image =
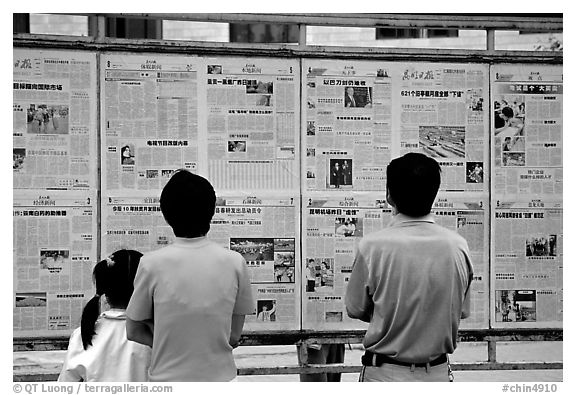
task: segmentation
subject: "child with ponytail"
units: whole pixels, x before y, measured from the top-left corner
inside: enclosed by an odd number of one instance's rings
[[[118,381],[129,382],[148,381],[148,368],[150,364],[151,348],[128,340],[126,336],[126,308],[133,292],[133,282],[142,253],[132,250],[119,250],[95,265],[93,272],[93,277],[96,288],[96,295],[85,305],[81,319],[81,326],[72,333],[65,362],[58,379],[60,381]],[[103,295],[111,309],[100,313],[100,300]]]

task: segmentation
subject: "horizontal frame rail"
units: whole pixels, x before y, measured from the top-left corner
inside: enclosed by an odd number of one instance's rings
[[[478,30],[492,29],[503,30],[539,31],[559,32],[563,30],[563,17],[543,17],[537,14],[533,16],[508,14],[398,14],[388,13],[384,14],[364,13],[347,14],[329,13],[311,14],[293,13],[289,14],[277,13],[272,14],[262,13],[120,13],[116,14],[106,13],[95,13],[93,14],[71,14],[76,15],[103,17],[117,17],[205,22],[222,23],[260,23],[283,24],[300,24],[312,26],[328,26],[390,28],[416,28]]]
[[[20,34],[13,34],[13,48],[54,49],[93,51],[199,55],[208,56],[277,57],[300,58],[329,58],[363,60],[448,62],[495,63],[536,63],[563,64],[563,53],[547,51],[498,51],[455,49],[378,48],[339,47],[325,46],[304,46],[281,44],[216,43],[164,40],[140,39],[123,39],[103,37],[76,37],[52,35]]]
[[[339,343],[360,344],[366,331],[356,330],[335,332],[327,331],[282,331],[260,332],[248,332],[243,334],[240,341],[240,346],[298,345],[302,344],[317,343],[322,344]],[[521,329],[496,329],[474,330],[459,330],[458,337],[460,342],[507,341],[563,341],[563,329],[533,329],[523,328]],[[62,336],[49,337],[19,337],[13,339],[13,351],[39,351],[62,350],[67,348],[69,338]]]

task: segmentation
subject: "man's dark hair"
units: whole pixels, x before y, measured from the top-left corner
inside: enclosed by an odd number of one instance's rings
[[[391,161],[387,168],[387,186],[390,196],[399,212],[408,216],[417,217],[429,214],[438,191],[441,179],[440,175],[441,171],[439,164],[432,158],[420,153],[408,153],[401,157]]]
[[[210,230],[210,222],[214,214],[216,201],[215,191],[209,181],[202,177],[183,169],[176,171],[164,187],[160,197],[160,207],[166,221],[172,228],[176,237],[196,237],[204,235]]]

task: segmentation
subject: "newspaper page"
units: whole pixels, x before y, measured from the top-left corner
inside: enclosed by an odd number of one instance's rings
[[[13,278],[14,283],[13,304],[13,326],[14,336],[50,336],[59,334],[66,335],[79,325],[81,313],[85,302],[93,295],[92,268],[97,258],[97,223],[95,201],[95,194],[87,191],[53,191],[47,192],[19,191],[14,195],[13,210]]]
[[[286,197],[254,194],[250,196],[227,195],[218,197],[216,210],[208,237],[222,246],[238,252],[244,257],[251,279],[253,295],[257,306],[255,314],[246,316],[245,330],[251,331],[300,329],[300,236],[299,229],[300,217],[299,213],[300,201],[297,195]]]
[[[218,196],[216,208],[208,238],[226,248],[237,251],[243,255],[250,273],[254,296],[257,300],[257,309],[252,316],[247,316],[245,330],[299,329],[299,270],[300,264],[299,223],[299,212],[300,202],[297,197],[275,198],[252,195],[253,196]],[[108,197],[102,207],[102,252],[107,255],[121,248],[135,249],[143,253],[167,246],[174,241],[174,234],[162,216],[158,196],[140,196],[138,197]]]
[[[143,195],[141,196],[107,196],[102,202],[102,256],[107,256],[120,249],[133,249],[143,253],[164,247],[173,242],[174,236],[171,228],[165,221],[160,209],[159,195]]]
[[[492,84],[493,118],[492,122],[493,150],[493,194],[504,195],[561,196],[563,191],[562,147],[563,113],[563,83],[562,66],[518,65],[499,65],[492,68]]]
[[[333,330],[366,329],[368,325],[347,316],[344,300],[347,286],[352,270],[355,250],[359,241],[364,235],[384,228],[392,218],[392,211],[383,198],[359,194],[314,193],[303,197],[302,237],[302,329]]]
[[[414,63],[406,65],[401,65],[398,73],[399,87],[394,92],[395,103],[393,114],[399,114],[395,144],[399,149],[398,156],[414,151],[422,152],[436,159],[442,168],[442,190],[464,192],[486,192],[488,188],[488,176],[487,167],[490,147],[486,144],[489,134],[488,94],[489,76],[487,65],[471,64]]]
[[[392,109],[394,76],[390,63],[375,62],[320,60],[303,60],[302,66],[303,86],[301,134],[306,155],[302,157],[302,190],[307,191],[364,191],[385,190],[385,170],[392,157],[392,134],[393,122]]]
[[[563,71],[562,66],[520,65],[500,65],[492,67],[492,100],[493,104],[492,135],[492,260],[493,307],[491,312],[494,327],[563,327],[563,287],[562,283],[563,239],[562,203],[563,185]]]
[[[392,210],[381,196],[370,194],[321,194],[315,193],[307,196],[302,203],[306,205],[303,216],[302,295],[303,329],[340,330],[365,328],[364,324],[347,316],[344,301],[347,283],[352,269],[355,250],[360,239],[364,236],[387,227],[392,219]],[[487,198],[479,199],[444,194],[438,197],[432,210],[436,223],[456,232],[465,238],[468,243],[474,268],[474,280],[471,290],[471,316],[461,322],[461,328],[488,328],[488,252]]]
[[[302,157],[302,188],[307,191],[338,190],[370,191],[385,190],[385,169],[390,160],[409,152],[422,152],[433,157],[440,163],[443,173],[442,190],[464,192],[486,192],[488,187],[487,168],[489,148],[485,143],[488,139],[489,127],[486,103],[488,98],[488,69],[487,65],[426,63],[401,63],[356,61],[308,60],[303,62],[303,75],[307,76],[302,88],[304,96],[302,103],[302,138],[306,156]]]
[[[106,193],[126,195],[128,191],[157,191],[163,187],[175,169],[184,168],[194,172],[198,172],[199,152],[199,130],[197,89],[198,81],[198,61],[195,57],[150,55],[108,54],[101,56],[101,100],[102,188]]]
[[[437,197],[432,210],[436,223],[457,233],[466,239],[469,249],[474,272],[473,282],[470,288],[471,304],[471,315],[460,322],[460,329],[484,329],[489,327],[489,258],[490,254],[488,246],[489,228],[488,196],[479,199],[476,195],[468,196],[464,194],[444,193]]]
[[[234,58],[206,58],[203,63],[206,73],[202,106],[205,106],[207,139],[207,173],[216,190],[236,191],[277,190],[297,190],[299,186],[299,94],[299,61],[294,59]]]
[[[493,212],[492,282],[494,291],[491,316],[494,327],[563,327],[563,321],[563,216],[562,202],[525,197],[521,201],[497,200]]]
[[[97,166],[96,89],[96,57],[95,53],[20,49],[13,49],[13,189],[61,190],[85,190],[97,188]]]

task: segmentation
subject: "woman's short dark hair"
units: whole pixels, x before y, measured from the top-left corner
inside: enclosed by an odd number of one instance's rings
[[[441,179],[441,169],[438,163],[432,158],[420,153],[408,153],[401,157],[391,161],[387,168],[387,185],[388,191],[398,211],[403,214],[415,217],[423,216],[429,214],[440,185]]]
[[[167,223],[172,227],[174,232],[177,237],[194,237],[205,235],[209,230],[210,226],[210,222],[214,214],[216,201],[215,191],[209,181],[202,177],[181,168],[175,172],[163,189],[160,198],[160,208]]]

